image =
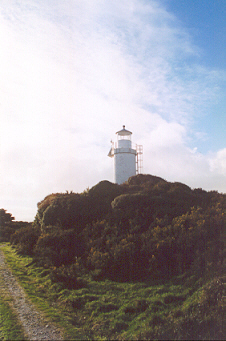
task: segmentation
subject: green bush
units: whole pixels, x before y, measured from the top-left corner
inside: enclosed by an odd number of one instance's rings
[[[59,282],[63,284],[64,288],[69,289],[79,289],[85,287],[85,283],[83,279],[79,278],[77,274],[77,270],[75,266],[74,265],[66,266],[62,265],[61,267],[57,268],[56,267],[51,269],[50,276],[51,280],[54,284]]]
[[[11,234],[12,236],[15,232],[15,229],[11,227],[7,226],[3,226],[5,227],[0,227],[0,242],[9,242],[10,240]]]
[[[22,228],[18,230],[12,235],[11,234],[10,242],[12,245],[16,245],[17,249],[20,254],[29,255],[33,255],[35,244],[36,246],[37,241],[41,234],[41,230],[37,227],[30,226],[28,227]]]
[[[34,251],[34,254],[37,260],[41,264],[49,264],[49,266],[59,266],[63,264],[66,265],[71,264],[75,262],[77,257],[83,256],[85,249],[84,241],[81,237],[77,235],[76,231],[72,230],[62,230],[59,228],[53,228],[51,232],[47,234],[42,234],[37,241]]]

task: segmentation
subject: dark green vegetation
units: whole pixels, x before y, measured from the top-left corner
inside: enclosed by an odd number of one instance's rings
[[[36,276],[41,279],[37,284],[36,293],[52,301],[68,316],[70,321],[81,333],[81,338],[144,339],[224,339],[223,331],[224,263],[224,243],[226,196],[215,191],[207,192],[201,189],[192,190],[186,185],[179,183],[170,183],[160,178],[149,175],[138,175],[129,179],[127,183],[119,186],[105,180],[83,193],[51,194],[38,204],[38,211],[33,225],[17,228],[8,234],[11,244],[15,246],[19,255],[32,257],[25,270],[31,274],[36,270]],[[11,227],[13,223],[11,219],[1,226],[1,230]]]
[[[27,222],[18,222],[14,221],[15,218],[9,213],[7,213],[5,209],[0,209],[0,242],[6,242],[10,240],[11,235],[15,233],[18,230],[22,228],[29,227],[31,227],[32,224]]]

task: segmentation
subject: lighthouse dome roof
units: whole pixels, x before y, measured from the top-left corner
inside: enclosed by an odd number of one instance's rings
[[[125,129],[125,125],[123,125],[123,129],[115,133],[121,136],[131,135],[133,133]]]

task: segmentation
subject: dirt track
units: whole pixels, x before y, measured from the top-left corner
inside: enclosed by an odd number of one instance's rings
[[[45,320],[43,316],[36,309],[27,297],[24,291],[19,284],[16,279],[7,265],[5,261],[4,254],[0,248],[0,275],[2,280],[0,282],[0,292],[4,294],[4,293],[12,297],[12,308],[16,313],[20,321],[29,340],[63,340],[58,329]]]

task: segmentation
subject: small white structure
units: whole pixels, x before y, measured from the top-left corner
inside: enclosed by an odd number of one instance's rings
[[[136,146],[135,150],[132,147],[132,143],[131,138],[132,132],[126,130],[124,125],[122,130],[116,132],[117,138],[117,142],[114,144],[112,141],[112,146],[108,155],[110,157],[114,157],[114,183],[121,184],[128,180],[128,178],[137,174],[140,173],[142,166],[142,155],[143,153],[142,146]]]

